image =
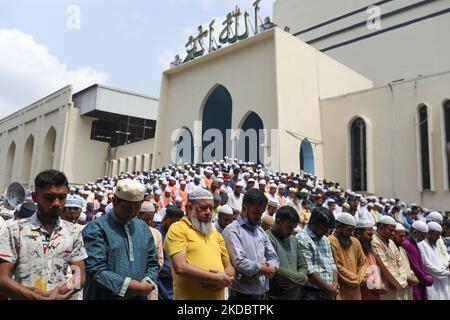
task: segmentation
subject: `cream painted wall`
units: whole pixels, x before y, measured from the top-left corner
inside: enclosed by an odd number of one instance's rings
[[[271,142],[270,150],[274,150],[274,161],[269,166],[275,169],[298,172],[300,168],[300,141],[285,131],[307,136],[313,141],[321,142],[319,96],[329,96],[372,87],[372,83],[367,79],[327,57],[282,30],[275,28],[244,41],[165,72],[163,76],[156,139],[156,167],[164,166],[172,162],[169,156],[174,142],[170,141],[171,134],[176,129],[186,126],[195,134],[193,122],[201,119],[201,108],[216,84],[223,84],[230,92],[233,102],[232,128],[239,128],[248,113],[254,111],[260,116],[266,129],[278,129],[279,137]],[[323,169],[321,146],[315,147],[317,172],[321,173]]]
[[[80,110],[72,106],[70,111],[70,115],[66,126],[67,130],[66,151],[64,164],[63,168],[69,180],[73,184],[84,184],[88,182],[104,176],[104,165],[107,158],[108,144],[100,141],[91,140],[91,128],[93,120],[89,118],[80,116]]]
[[[111,159],[104,165],[107,170],[105,174],[113,176],[120,174],[121,172],[148,171],[153,165],[155,138],[130,144],[111,149]]]
[[[449,72],[398,83],[391,88],[387,86],[321,101],[322,121],[322,128],[324,144],[324,160],[326,164],[324,175],[328,178],[339,181],[350,187],[350,175],[349,124],[356,116],[362,116],[369,123],[368,134],[368,156],[370,192],[380,196],[393,197],[398,197],[407,202],[415,202],[426,207],[449,211],[450,207],[450,200],[446,178],[446,162],[443,114],[443,104],[449,97],[448,88],[450,84],[450,74]],[[426,104],[431,110],[429,131],[430,137],[430,150],[432,181],[432,191],[421,192],[421,185],[419,155],[417,117],[418,107],[422,104]]]
[[[280,29],[276,29],[276,57],[277,68],[276,72],[280,138],[281,169],[285,171],[300,172],[300,163],[299,156],[301,143],[305,137],[312,143],[314,153],[316,174],[323,176],[322,139],[320,123],[320,111],[319,102],[320,98],[351,92],[372,87],[372,82],[353,71],[321,53],[315,49]]]
[[[450,70],[450,57],[447,53],[450,49],[450,44],[447,40],[450,23],[450,13],[437,16],[393,30],[386,32],[327,51],[326,54],[370,79],[378,86],[385,85],[390,82],[399,79],[403,79]],[[387,31],[391,27],[433,14],[449,8],[450,0],[429,1],[415,0],[396,0],[380,5],[381,14],[390,13],[422,1],[423,5],[396,13],[381,19],[381,30],[368,29],[366,22],[353,29],[348,27],[368,20],[371,15],[364,10],[298,35],[300,39],[307,42],[320,37],[326,37],[311,44],[320,50],[380,31]],[[274,5],[274,21],[282,27],[289,26],[292,33],[297,33],[378,2],[374,0],[341,0],[337,1],[323,0],[277,0]],[[434,57],[429,59],[423,57]]]
[[[238,128],[250,111],[255,111],[263,120],[265,129],[277,128],[276,99],[275,54],[273,31],[269,31],[221,50],[165,72],[162,81],[156,140],[156,149],[155,167],[162,167],[172,162],[170,158],[171,149],[174,144],[170,139],[173,131],[186,126],[194,133],[194,121],[201,121],[201,110],[213,88],[218,84],[225,86],[231,95],[233,104],[232,123],[232,128]]]
[[[7,153],[10,145],[14,142],[16,145],[16,152],[14,160],[12,176],[6,170],[8,165],[0,166],[0,192],[4,192],[10,182],[17,181],[23,184],[27,187],[33,185],[34,177],[41,171],[48,168],[42,166],[42,162],[44,146],[44,140],[50,128],[54,128],[56,132],[55,150],[53,164],[53,168],[60,170],[64,160],[61,156],[61,151],[63,147],[64,135],[64,120],[69,109],[72,93],[71,87],[67,86],[23,109],[1,120],[0,121],[0,163],[5,163],[7,160]],[[23,159],[25,144],[31,134],[34,138],[34,145],[32,158],[28,162]],[[31,168],[29,177],[22,176],[23,164],[30,165],[31,161]]]

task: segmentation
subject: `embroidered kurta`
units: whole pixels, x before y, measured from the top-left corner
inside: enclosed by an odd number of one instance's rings
[[[86,261],[86,272],[87,276],[84,294],[84,300],[115,300],[124,298],[131,280],[141,281],[145,279],[155,287],[160,267],[152,234],[147,224],[137,219],[133,219],[129,223],[125,224],[118,219],[112,211],[86,226],[83,232],[83,237],[89,257]],[[138,297],[137,299],[147,300],[147,297]]]

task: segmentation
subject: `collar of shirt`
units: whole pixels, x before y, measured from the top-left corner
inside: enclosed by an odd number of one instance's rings
[[[239,215],[236,221],[237,221],[237,222],[240,226],[244,226],[249,229],[249,230],[253,232],[254,231],[259,227],[257,226],[253,226],[246,222],[244,218],[240,215]]]
[[[41,230],[46,233],[47,233],[46,229],[43,226],[41,222],[38,217],[37,212],[30,217],[30,222],[32,226],[32,230]],[[55,233],[61,230],[62,228],[60,222],[60,218],[58,218],[56,222],[56,224],[53,230],[53,233]]]
[[[127,222],[125,222],[118,217],[117,216],[113,209],[110,213],[111,218],[112,216],[113,221],[120,225],[125,226],[129,226],[131,223],[131,221]]]
[[[306,226],[305,231],[310,237],[313,241],[319,241],[322,239],[319,239],[316,235],[309,227],[310,226]]]

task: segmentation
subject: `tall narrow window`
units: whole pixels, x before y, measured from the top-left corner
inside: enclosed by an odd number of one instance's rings
[[[351,126],[351,173],[352,189],[356,191],[367,191],[367,159],[366,152],[367,148],[366,143],[366,124],[362,118],[357,118],[359,119],[354,120]]]
[[[430,190],[431,188],[430,162],[429,144],[428,123],[429,125],[427,106],[422,106],[419,110],[419,121],[420,143],[421,166],[422,182],[422,190]]]
[[[444,109],[444,113],[446,136],[446,149],[445,149],[447,157],[447,169],[448,167],[447,174],[447,180],[450,187],[450,101],[449,101],[445,104]]]

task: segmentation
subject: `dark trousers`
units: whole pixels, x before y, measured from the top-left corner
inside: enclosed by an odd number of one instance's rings
[[[324,291],[320,289],[312,287],[307,286],[303,286],[300,291],[300,295],[299,299],[302,300],[334,300],[331,296]]]
[[[231,290],[230,293],[229,300],[232,301],[245,300],[250,301],[255,301],[268,300],[268,298],[267,294],[259,295],[251,295],[245,294],[235,291]]]

